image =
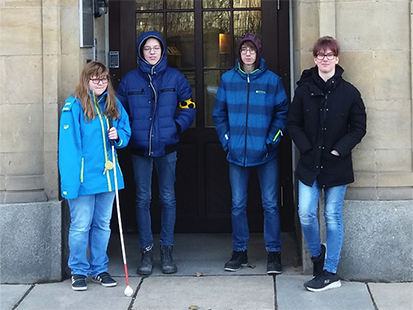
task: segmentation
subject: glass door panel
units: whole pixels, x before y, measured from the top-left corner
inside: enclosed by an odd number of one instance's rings
[[[180,69],[195,69],[195,64],[194,21],[194,16],[193,12],[175,12],[173,13],[167,13],[167,34],[168,62],[169,66]]]
[[[163,14],[161,13],[137,13],[136,16],[136,38],[138,38],[140,34],[144,33],[144,32],[152,30],[162,33],[164,28],[163,27]]]
[[[218,68],[231,66],[233,62],[230,29],[230,11],[221,11],[215,12],[203,12],[203,30],[204,68]]]
[[[194,0],[167,0],[166,3],[167,9],[193,9]]]
[[[257,8],[261,7],[261,0],[233,0],[233,7],[236,8]]]
[[[261,11],[234,11],[234,40],[235,40],[234,44],[237,44],[238,40],[247,32],[251,32],[259,36],[261,33]]]
[[[230,0],[203,0],[203,8],[229,8],[230,6]]]
[[[136,10],[156,10],[163,9],[163,0],[135,0],[136,6]]]
[[[216,95],[220,80],[222,74],[228,70],[209,70],[204,72],[204,95],[205,117],[205,127],[214,127],[214,123],[212,119],[212,113]]]

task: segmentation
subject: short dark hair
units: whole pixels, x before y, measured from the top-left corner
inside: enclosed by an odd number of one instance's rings
[[[244,41],[240,47],[241,49],[242,47],[242,46],[246,45],[247,47],[256,51],[257,49],[257,47],[252,43],[254,42],[249,41],[245,41],[245,43]]]
[[[337,40],[330,36],[323,36],[318,39],[314,45],[313,50],[313,55],[315,58],[320,51],[324,51],[324,52],[329,49],[333,52],[336,57],[337,55],[338,57],[340,48],[339,44]]]

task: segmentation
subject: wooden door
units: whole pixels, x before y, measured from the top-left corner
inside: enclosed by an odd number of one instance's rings
[[[192,86],[193,96],[197,106],[197,114],[193,126],[182,134],[178,152],[176,187],[177,211],[176,232],[231,232],[231,192],[228,173],[228,163],[217,136],[212,119],[212,112],[215,96],[221,75],[234,66],[236,57],[236,42],[246,32],[252,32],[260,36],[263,44],[263,54],[269,69],[277,73],[282,79],[286,90],[289,96],[290,74],[288,12],[288,1],[232,0],[197,0],[193,1],[155,0],[117,1],[111,0],[109,19],[109,45],[112,56],[119,52],[119,58],[112,63],[111,74],[116,88],[124,74],[137,67],[136,46],[137,37],[144,31],[155,30],[162,34],[168,46],[168,64],[179,69],[187,78]],[[285,135],[280,147],[279,160],[280,191],[279,196],[282,231],[294,231],[294,210],[292,196],[291,140]],[[122,168],[126,182],[126,189],[120,192],[122,217],[126,231],[136,232],[135,209],[135,193],[132,168],[129,152],[127,148],[119,153]],[[251,231],[262,231],[263,217],[258,179],[254,168],[249,182],[248,217]],[[158,197],[156,174],[154,172],[152,191],[151,212],[154,232],[159,231],[161,209]]]

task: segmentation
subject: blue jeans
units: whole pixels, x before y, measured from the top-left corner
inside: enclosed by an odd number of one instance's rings
[[[109,260],[107,254],[107,249],[111,233],[110,226],[110,221],[112,216],[113,204],[115,196],[115,191],[91,195],[79,196],[77,198],[68,200],[70,212],[71,220],[69,231],[69,251],[70,249],[68,264],[72,274],[88,276],[88,275],[95,276],[103,272],[107,271],[107,264]],[[89,261],[87,258],[87,252],[88,244],[90,250]]]
[[[175,172],[177,157],[176,151],[160,157],[147,157],[132,155],[132,160],[134,171],[134,177],[136,189],[136,212],[140,244],[141,249],[153,245],[153,237],[151,227],[151,217],[150,210],[152,177],[153,163],[155,163],[159,185],[160,200],[162,207],[161,221],[160,244],[166,246],[173,245],[174,241],[174,230],[176,217],[175,182]]]
[[[343,225],[342,208],[347,185],[343,185],[325,189],[325,204],[324,215],[326,227],[327,256],[324,265],[324,269],[332,273],[336,273],[339,261],[343,239]],[[306,185],[299,181],[299,209],[298,211],[301,225],[306,241],[308,249],[312,257],[318,257],[321,252],[321,246],[318,217],[317,218],[318,201],[322,190],[318,186],[317,181],[315,181],[312,187]]]
[[[267,252],[280,252],[282,243],[281,239],[280,222],[278,204],[278,165],[277,158],[276,158],[256,167],[260,185],[264,218],[264,240]],[[232,191],[232,227],[233,231],[232,235],[233,251],[243,251],[247,249],[247,244],[249,240],[249,230],[246,210],[247,208],[247,193],[248,181],[251,167],[243,167],[230,163],[229,166],[229,174]]]

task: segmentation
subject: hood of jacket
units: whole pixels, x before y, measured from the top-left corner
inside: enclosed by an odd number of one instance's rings
[[[324,92],[325,89],[335,89],[339,83],[342,79],[342,74],[344,73],[344,69],[340,66],[336,64],[335,73],[329,80],[325,81],[319,76],[318,72],[318,68],[317,66],[304,70],[300,78],[297,82],[297,86],[302,86],[307,85],[313,93]]]
[[[260,41],[257,37],[257,36],[251,33],[246,33],[240,40],[238,44],[238,59],[240,63],[242,68],[243,68],[241,59],[241,50],[240,52],[241,47],[244,43],[248,41],[252,43],[255,47],[256,51],[256,68],[259,68],[260,66],[262,51],[262,46]]]
[[[137,48],[137,53],[139,64],[139,68],[145,73],[151,74],[155,74],[158,72],[165,71],[167,67],[167,50],[166,45],[162,37],[158,32],[154,31],[150,31],[143,33],[138,37]],[[161,45],[161,50],[162,50],[160,59],[158,63],[154,65],[149,64],[144,58],[143,52],[143,48],[145,43],[149,38],[154,38],[160,41]]]

